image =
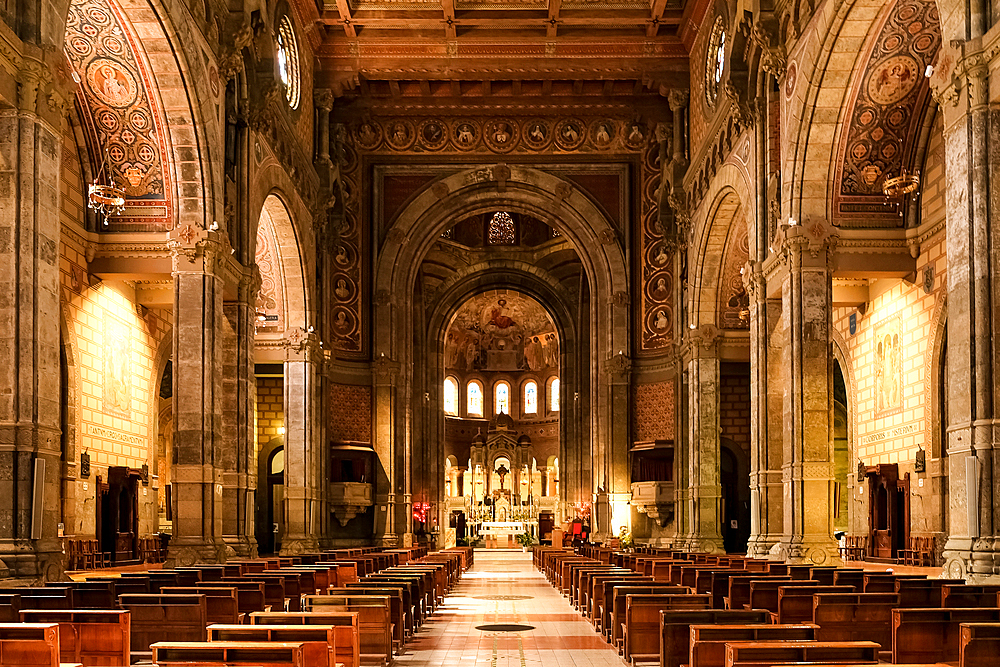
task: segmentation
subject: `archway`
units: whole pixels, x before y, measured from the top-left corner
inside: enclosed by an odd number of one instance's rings
[[[521,166],[495,165],[459,173],[436,181],[410,200],[384,235],[375,270],[374,350],[377,376],[384,367],[385,380],[376,379],[375,398],[376,449],[387,478],[389,514],[380,518],[379,530],[394,535],[410,533],[410,509],[402,496],[407,488],[406,475],[419,456],[428,455],[433,471],[443,467],[443,457],[428,444],[441,441],[432,415],[441,415],[444,339],[444,324],[463,299],[489,289],[517,288],[549,306],[564,338],[561,369],[560,459],[563,463],[560,510],[564,518],[568,504],[598,504],[597,530],[610,530],[612,502],[628,502],[627,423],[611,418],[616,411],[628,412],[627,380],[630,366],[629,319],[627,315],[628,272],[618,230],[592,201],[570,183],[545,172]],[[580,267],[576,290],[567,298],[554,264],[547,266],[505,255],[470,260],[434,287],[432,309],[416,308],[424,281],[420,280],[422,264],[443,232],[465,218],[499,212],[532,217],[555,230]],[[434,475],[424,491],[429,497],[440,498],[439,475]]]

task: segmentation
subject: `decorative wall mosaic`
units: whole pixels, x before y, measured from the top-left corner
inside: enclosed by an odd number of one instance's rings
[[[674,403],[674,381],[665,381],[656,383],[637,385],[633,388],[633,432],[635,441],[647,441],[661,439],[671,440],[675,438]]]
[[[371,387],[336,384],[330,384],[330,392],[328,434],[328,439],[333,440],[371,442]]]
[[[911,171],[923,119],[923,110],[929,108],[927,98],[930,93],[925,72],[926,67],[934,62],[940,48],[941,38],[937,6],[933,0],[898,0],[886,14],[878,34],[870,44],[866,69],[855,85],[848,115],[850,128],[843,134],[839,148],[834,198],[835,212],[850,226],[880,227],[900,225],[900,199],[886,199],[882,190],[884,180],[898,175],[903,167]]]
[[[103,183],[107,183],[108,175],[127,194],[124,214],[109,219],[108,231],[132,231],[169,229],[172,223],[171,185],[168,166],[164,117],[154,94],[155,84],[141,56],[141,45],[120,8],[111,0],[75,0],[70,4],[66,30],[65,53],[79,81],[77,103],[92,158],[91,173],[96,175],[106,161]]]
[[[364,244],[359,219],[371,214],[375,230],[389,223],[406,198],[434,176],[411,175],[406,188],[381,193],[378,214],[365,212],[360,191],[362,154],[483,155],[492,160],[503,155],[567,154],[592,155],[641,155],[639,174],[639,201],[641,225],[638,253],[642,306],[638,326],[641,350],[654,351],[667,348],[672,340],[672,263],[657,226],[657,196],[660,179],[659,148],[646,121],[598,116],[594,117],[381,118],[363,117],[335,130],[332,154],[338,156],[345,197],[344,225],[335,258],[341,270],[336,280],[343,280],[343,298],[338,294],[334,307],[334,347],[342,351],[363,353],[362,321],[357,299],[361,268],[357,258]],[[613,221],[620,222],[611,202],[601,201],[602,193],[591,192],[585,179],[565,175],[605,207]],[[620,207],[620,197],[629,197],[627,190],[621,190],[614,203]]]

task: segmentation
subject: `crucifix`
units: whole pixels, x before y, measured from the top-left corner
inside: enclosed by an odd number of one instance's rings
[[[504,488],[504,480],[505,476],[510,472],[502,463],[500,467],[496,469],[500,479],[500,489],[503,490]]]

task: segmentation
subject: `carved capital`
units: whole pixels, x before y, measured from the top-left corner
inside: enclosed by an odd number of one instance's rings
[[[167,246],[171,254],[174,273],[183,272],[216,273],[221,262],[225,259],[224,254],[229,248],[228,239],[220,231],[211,231],[188,223],[169,232],[167,238]]]
[[[376,386],[387,386],[394,385],[398,376],[400,368],[399,362],[391,359],[383,353],[372,363],[372,370],[373,376]]]
[[[821,252],[826,253],[828,263],[839,239],[839,230],[824,220],[806,220],[802,224],[790,225],[786,223],[779,226],[774,245],[775,252],[785,255],[794,252],[808,252],[813,259],[818,258]]]
[[[332,91],[328,89],[318,89],[314,91],[313,98],[314,106],[317,108],[327,112],[331,111],[333,106],[334,98]]]
[[[287,331],[282,341],[286,355],[286,361],[309,361],[317,363],[322,362],[322,348],[320,339],[311,326],[308,330],[301,327],[295,327]]]
[[[690,94],[687,89],[676,88],[669,90],[668,97],[668,103],[671,111],[676,113],[678,111],[688,107],[690,99]]]
[[[632,359],[621,350],[618,353],[611,356],[606,362],[605,368],[612,381],[627,382],[630,376],[632,367]]]

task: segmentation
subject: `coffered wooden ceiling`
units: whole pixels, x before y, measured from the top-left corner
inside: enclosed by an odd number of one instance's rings
[[[362,81],[391,81],[394,89],[406,82],[449,81],[448,94],[458,93],[472,81],[488,95],[491,81],[638,81],[651,90],[687,86],[688,54],[710,4],[709,0],[320,0],[319,21],[323,38],[317,53],[317,87],[331,88],[336,96],[358,88]]]

